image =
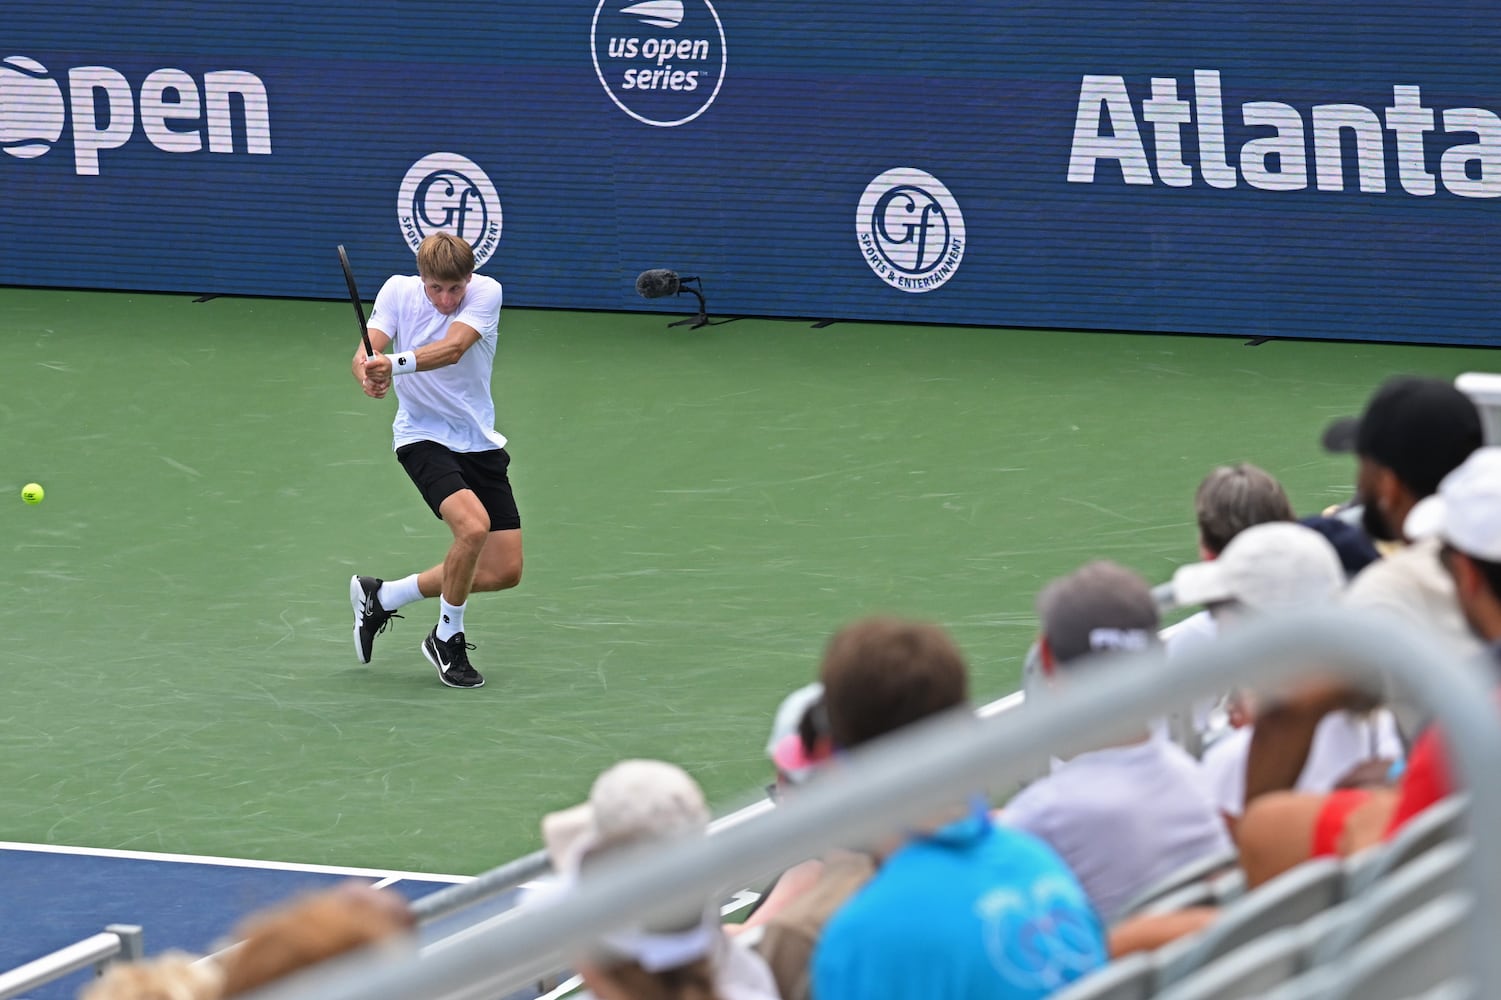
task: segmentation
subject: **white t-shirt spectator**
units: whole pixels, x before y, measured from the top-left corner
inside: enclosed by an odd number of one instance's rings
[[[1000,821],[1041,838],[1053,847],[1078,877],[1101,919],[1110,924],[1137,893],[1184,865],[1233,848],[1227,830],[1212,801],[1197,762],[1171,741],[1154,737],[1137,744],[1088,752],[1055,764],[1050,775],[1035,782],[1009,802],[1001,814]]]
[[[1452,578],[1439,561],[1440,543],[1434,538],[1404,546],[1368,566],[1355,577],[1343,597],[1344,605],[1387,613],[1427,633],[1456,658],[1472,659],[1481,655],[1482,647],[1467,625],[1459,606]],[[1396,685],[1390,684],[1387,691],[1387,702],[1394,712],[1401,730],[1414,739],[1430,719],[1426,708]]]
[[[1403,746],[1393,714],[1383,708],[1367,715],[1339,711],[1325,716],[1316,729],[1308,758],[1295,786],[1297,791],[1322,794],[1333,790],[1341,780],[1360,764],[1372,759],[1402,760]],[[1228,815],[1238,817],[1244,813],[1246,768],[1254,726],[1247,726],[1233,731],[1207,748],[1202,757],[1202,766],[1217,806]]]
[[[1217,638],[1219,633],[1218,625],[1209,610],[1203,610],[1161,630],[1159,635],[1169,660],[1195,654],[1209,647]],[[1217,713],[1222,697],[1211,697],[1194,703],[1191,710],[1191,725],[1200,738],[1207,736],[1223,722],[1223,713]],[[1154,725],[1154,732],[1168,734],[1167,723]]]

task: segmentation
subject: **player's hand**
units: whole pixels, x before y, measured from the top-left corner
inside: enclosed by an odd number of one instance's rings
[[[378,383],[384,382],[388,385],[392,376],[391,361],[386,355],[378,353],[366,358],[364,364],[365,379]]]
[[[389,378],[382,381],[367,378],[362,381],[362,388],[367,396],[378,399],[383,398],[387,395],[390,389],[391,385]]]

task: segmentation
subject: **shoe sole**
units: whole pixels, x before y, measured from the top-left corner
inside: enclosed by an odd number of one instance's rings
[[[364,593],[359,581],[359,577],[356,575],[351,577],[350,586],[350,594],[351,604],[354,614],[353,638],[357,661],[362,664],[367,664],[371,661],[365,654],[360,641],[360,628],[364,598]]]
[[[444,675],[442,667],[436,657],[429,649],[426,638],[421,645],[421,651],[424,656],[437,672],[440,680],[444,685],[456,689],[467,690],[476,689],[483,686],[485,682],[482,676],[479,683],[474,685],[461,685],[450,682]]]

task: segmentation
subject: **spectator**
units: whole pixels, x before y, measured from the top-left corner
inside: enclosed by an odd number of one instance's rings
[[[1183,866],[1207,856],[1232,853],[1233,846],[1222,819],[1214,807],[1198,763],[1180,747],[1165,739],[1152,737],[1144,727],[1134,738],[1055,762],[1050,775],[1035,782],[1008,803],[1001,817],[1006,824],[1037,836],[1053,847],[1078,877],[1098,914],[1110,924],[1142,889]],[[1095,562],[1045,587],[1038,600],[1043,672],[1056,687],[1088,682],[1088,674],[1077,669],[1113,654],[1144,650],[1157,644],[1158,610],[1147,583],[1135,573],[1110,562]]]
[[[776,802],[789,792],[809,780],[817,766],[832,756],[832,745],[827,732],[827,722],[822,703],[822,685],[815,682],[795,690],[783,699],[776,713],[766,751],[775,771],[775,781],[766,788],[769,800]],[[742,924],[726,924],[725,931],[733,936],[766,924],[786,906],[818,882],[823,870],[822,859],[811,858],[792,867],[778,876]],[[782,992],[785,1000],[787,993],[784,986]]]
[[[707,899],[692,912],[673,919],[631,926],[604,936],[597,956],[577,967],[590,996],[603,1000],[779,1000],[772,974],[760,957],[730,941],[721,930],[717,908]],[[647,843],[705,833],[710,816],[701,791],[693,779],[675,765],[653,760],[626,760],[608,769],[593,783],[588,802],[543,818],[543,838],[556,868],[566,885],[586,876],[588,869],[622,850]]]
[[[114,963],[79,993],[79,1000],[217,1000],[222,994],[224,979],[222,969],[214,962],[173,950],[143,961]]]
[[[1440,736],[1430,727],[1416,742],[1406,769],[1395,788],[1323,797],[1285,793],[1265,795],[1247,814],[1243,839],[1248,873],[1261,882],[1313,855],[1353,853],[1394,834],[1408,819],[1450,794],[1454,787],[1443,754]],[[1407,536],[1439,544],[1442,562],[1454,583],[1457,603],[1471,631],[1489,647],[1485,659],[1494,671],[1501,662],[1501,448],[1477,449],[1462,465],[1443,479],[1436,493],[1413,507],[1404,523]]]
[[[1438,561],[1439,545],[1433,539],[1406,546],[1401,530],[1412,507],[1436,490],[1440,481],[1483,442],[1481,418],[1472,401],[1451,383],[1440,379],[1400,377],[1388,380],[1374,393],[1361,417],[1336,422],[1325,431],[1324,445],[1332,451],[1353,451],[1357,458],[1357,494],[1363,504],[1362,523],[1371,538],[1394,545],[1389,554],[1357,575],[1344,598],[1347,605],[1383,611],[1433,633],[1457,655],[1470,656],[1480,651],[1459,610],[1452,580]],[[1393,699],[1398,721],[1409,735],[1421,728],[1425,716],[1403,698]]]
[[[744,925],[744,929],[762,928],[755,949],[769,964],[783,1000],[811,1000],[811,956],[823,929],[832,914],[871,877],[875,866],[869,853],[836,848],[787,871]],[[779,775],[774,798],[795,793],[833,754],[821,684],[813,683],[789,695],[778,712],[767,750]]]
[[[1240,532],[1254,525],[1295,519],[1293,507],[1281,483],[1268,472],[1250,463],[1243,462],[1214,468],[1200,483],[1193,499],[1200,557],[1204,561],[1213,561]],[[1208,610],[1202,610],[1163,630],[1162,636],[1168,656],[1173,659],[1203,647],[1217,636],[1215,620]],[[1213,736],[1216,728],[1215,709],[1221,699],[1209,698],[1194,704],[1186,726],[1175,716],[1171,736],[1197,757],[1205,739]]]
[[[832,756],[832,747],[824,705],[822,685],[816,682],[798,689],[784,698],[775,716],[771,735],[765,751],[776,769],[777,790],[801,784],[809,778],[817,766]]]
[[[1229,543],[1246,528],[1262,523],[1295,520],[1294,510],[1282,485],[1271,474],[1252,464],[1242,462],[1215,468],[1201,482],[1195,494],[1194,505],[1200,560],[1209,562],[1218,557]],[[1213,618],[1206,609],[1163,631],[1163,639],[1169,656],[1176,656],[1214,638],[1217,632]]]
[[[1360,418],[1338,421],[1325,430],[1324,445],[1335,452],[1353,450],[1357,457],[1357,497],[1363,502],[1362,521],[1371,537],[1388,543],[1389,553],[1357,575],[1344,598],[1347,605],[1381,612],[1431,634],[1457,656],[1478,655],[1479,648],[1464,619],[1451,576],[1439,561],[1440,545],[1434,538],[1406,544],[1402,528],[1416,503],[1433,494],[1441,480],[1481,445],[1484,431],[1473,401],[1453,385],[1440,379],[1400,377],[1388,380],[1375,392]],[[1252,740],[1247,768],[1247,799],[1294,788],[1293,777],[1303,765],[1311,731],[1336,700],[1357,694],[1337,684],[1286,699],[1271,709]],[[1330,854],[1351,813],[1366,802],[1366,794],[1349,788],[1320,800],[1316,854]],[[1390,687],[1383,694],[1405,736],[1423,730],[1428,716],[1404,691]],[[1279,871],[1289,859],[1275,858],[1265,864],[1266,871]],[[1306,846],[1291,856],[1307,855]]]
[[[285,905],[255,914],[240,925],[235,934],[239,943],[223,957],[225,998],[253,991],[294,972],[302,971],[329,958],[370,946],[411,944],[415,919],[404,898],[394,893],[375,889],[363,883],[348,882],[333,889],[306,894]]]
[[[1334,547],[1343,567],[1347,581],[1357,575],[1381,557],[1372,540],[1359,525],[1337,516],[1325,515],[1314,515],[1299,519],[1299,523],[1311,528],[1325,537]]]
[[[876,874],[832,917],[815,949],[812,980],[817,1000],[1007,1000],[1043,997],[1104,963],[1106,956],[1102,928],[1077,880],[1050,847],[1030,835],[991,824],[986,803],[981,802],[910,829],[882,848]],[[968,669],[959,651],[940,628],[892,619],[874,618],[856,622],[835,634],[820,666],[833,745],[848,752],[922,719],[968,706]]]
[[[1233,627],[1236,621],[1290,609],[1334,604],[1346,580],[1339,556],[1327,539],[1315,530],[1296,523],[1274,523],[1250,527],[1235,538],[1217,560],[1180,568],[1171,582],[1174,603],[1208,605],[1221,627]],[[1356,768],[1377,757],[1400,756],[1401,747],[1391,718],[1370,716],[1363,710],[1370,706],[1341,693],[1308,730],[1296,780],[1303,788],[1328,792]],[[1263,723],[1261,714],[1277,700],[1237,691],[1238,707],[1255,721],[1207,749],[1202,761],[1216,802],[1233,826],[1248,800],[1247,770],[1253,734]]]

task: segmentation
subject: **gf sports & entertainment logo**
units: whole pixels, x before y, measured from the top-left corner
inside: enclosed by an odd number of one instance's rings
[[[962,259],[965,243],[965,225],[959,205],[947,188],[936,177],[915,168],[903,167],[888,170],[871,181],[861,198],[857,212],[857,233],[862,255],[874,272],[891,286],[912,294],[939,288],[953,276]]]
[[[680,126],[700,116],[714,101],[726,77],[727,53],[723,27],[711,0],[600,0],[592,24],[592,57],[597,76],[612,101],[627,114],[644,124],[661,127]]]
[[[264,82],[253,73],[240,70],[209,71],[200,81],[181,68],[161,68],[150,72],[135,88],[121,71],[102,65],[75,67],[66,72],[66,91],[43,64],[27,56],[12,55],[0,60],[0,149],[14,158],[33,159],[48,153],[62,138],[65,125],[70,124],[75,174],[89,177],[100,174],[100,151],[118,149],[135,136],[137,127],[154,148],[167,153],[194,153],[206,148],[211,153],[234,154],[237,146],[248,154],[268,155],[272,151],[268,100]],[[232,114],[232,96],[242,104],[243,115]],[[237,118],[241,124],[238,142],[235,135]]]
[[[414,253],[426,236],[439,231],[449,232],[467,241],[473,247],[476,269],[484,264],[496,250],[502,229],[502,205],[491,180],[479,166],[461,154],[439,151],[423,157],[409,168],[400,187],[397,210],[403,237]]]

